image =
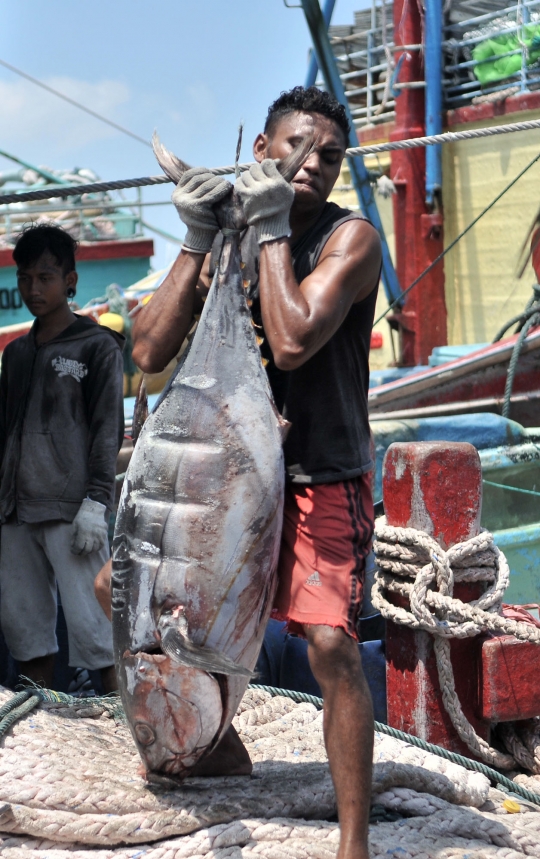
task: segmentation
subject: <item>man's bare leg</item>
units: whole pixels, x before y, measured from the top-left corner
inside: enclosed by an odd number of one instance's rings
[[[55,654],[50,654],[45,656],[39,657],[31,660],[18,663],[19,671],[19,681],[26,686],[24,677],[45,688],[52,688],[55,659]]]
[[[324,736],[337,802],[340,827],[340,845],[337,859],[368,859],[368,833],[370,806],[374,727],[371,696],[363,672],[357,643],[341,629],[318,625],[304,627],[308,645],[308,655],[311,668],[321,688],[324,701]]]
[[[94,582],[94,592],[97,600],[108,619],[112,621],[111,589],[112,559],[109,559],[101,569],[97,575]]]

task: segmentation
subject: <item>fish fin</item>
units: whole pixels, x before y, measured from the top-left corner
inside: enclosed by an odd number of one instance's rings
[[[278,430],[280,435],[282,444],[284,444],[292,424],[282,416],[277,407],[272,397],[268,397],[272,409],[274,413],[278,426]],[[264,363],[264,357],[263,360],[263,366],[265,366]]]
[[[157,160],[164,172],[176,185],[182,176],[191,167],[181,160],[166,148],[161,142],[155,131],[152,138],[152,147]]]
[[[242,666],[237,664],[228,657],[210,648],[197,646],[187,639],[179,630],[169,627],[162,633],[161,644],[164,653],[176,662],[211,673],[252,677],[252,672]]]
[[[144,375],[142,375],[136,397],[134,408],[132,423],[132,434],[133,444],[135,445],[140,433],[149,413],[147,392]]]
[[[314,150],[316,145],[316,141],[314,135],[310,134],[285,158],[275,163],[278,170],[286,181],[290,182],[294,177],[303,164]]]

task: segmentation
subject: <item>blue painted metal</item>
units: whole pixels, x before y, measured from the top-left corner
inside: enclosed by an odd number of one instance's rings
[[[540,567],[540,523],[492,532],[496,544],[506,556],[510,569],[510,585],[504,596],[505,602],[515,604],[540,603],[540,578],[538,574]]]
[[[426,135],[436,135],[442,133],[442,4],[443,0],[427,0],[425,7],[425,53],[424,57],[425,77],[425,121]],[[442,190],[442,145],[426,147],[426,202],[428,206],[433,207]]]
[[[305,87],[308,88],[311,86],[315,85],[319,69],[316,56],[313,50],[311,52],[308,70],[306,78]],[[326,0],[325,4],[322,11],[323,19],[327,29],[330,23],[336,0]]]
[[[326,87],[338,100],[345,107],[351,127],[348,144],[353,148],[359,145],[352,117],[343,86],[329,41],[326,27],[318,0],[302,0],[302,6],[310,32],[318,64],[323,76]],[[363,214],[370,220],[379,233],[381,239],[383,260],[382,265],[382,278],[388,301],[399,301],[402,292],[390,254],[384,231],[365,165],[362,157],[356,156],[348,159],[352,182],[355,188]]]
[[[511,465],[511,457],[515,458],[520,456],[521,448],[525,447],[531,451],[535,447],[528,439],[527,432],[520,424],[491,413],[472,414],[443,417],[422,418],[414,420],[394,420],[372,421],[371,426],[374,440],[376,455],[374,496],[375,501],[382,499],[382,464],[387,448],[394,442],[446,441],[453,442],[468,442],[474,445],[480,452],[483,470],[488,467],[484,462],[484,452],[487,448],[491,457],[494,449],[502,447],[507,451],[516,451],[516,456],[509,452],[507,461]],[[502,521],[492,519],[486,522],[488,528],[502,527]],[[491,470],[483,476],[496,481],[496,466],[492,466]],[[497,492],[486,487],[484,493],[486,501],[484,508],[488,509],[487,499],[491,498],[491,492]],[[515,506],[516,500],[512,499],[507,502]],[[486,462],[492,463],[492,459],[486,455]],[[530,510],[533,506],[528,499],[527,503]],[[540,448],[536,449],[540,460]],[[506,520],[510,526],[515,522]],[[538,483],[540,487],[540,471]]]
[[[107,286],[115,282],[125,289],[147,275],[150,268],[150,257],[128,257],[126,258],[99,260],[93,261],[85,260],[77,262],[78,282],[76,300],[80,308],[93,298],[103,295]],[[33,316],[20,301],[20,307],[2,309],[3,289],[13,293],[20,299],[17,288],[16,275],[16,267],[11,267],[0,268],[0,326],[16,324],[31,320]]]
[[[521,54],[521,69],[520,88],[521,92],[529,91],[528,83],[527,66],[528,64],[527,47],[522,43]],[[527,6],[523,5],[521,8],[521,23],[523,26],[530,22],[530,12]]]

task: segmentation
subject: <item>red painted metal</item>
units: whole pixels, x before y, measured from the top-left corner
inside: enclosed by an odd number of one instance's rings
[[[430,534],[445,548],[477,534],[480,526],[482,483],[480,460],[476,449],[468,443],[438,443],[394,443],[388,449],[383,466],[383,496],[387,520],[390,525],[421,529]],[[471,756],[454,729],[442,703],[432,639],[428,633],[417,632],[388,621],[386,647],[388,724],[459,753]],[[457,693],[465,713],[479,734],[487,740],[489,734],[489,724],[478,717],[479,706],[478,693],[481,658],[482,636],[472,639],[451,641],[451,654]],[[477,598],[481,592],[479,584],[458,583],[454,590],[455,596],[465,602]]]
[[[121,240],[86,243],[80,243],[76,253],[76,261],[91,260],[98,260],[124,258],[151,257],[154,253],[154,245],[153,240],[144,238]],[[0,268],[15,266],[11,249],[0,250]]]
[[[442,217],[437,212],[435,222],[430,220],[433,215],[425,205],[425,149],[419,148],[391,153],[391,176],[398,192],[393,197],[396,250],[396,265],[399,281],[404,289],[443,251]],[[441,261],[409,294],[403,310],[389,317],[389,323],[400,331],[401,349],[401,364],[408,366],[426,364],[433,347],[447,344],[447,316],[444,291],[444,268]],[[423,89],[402,89],[396,100],[396,124],[390,136],[393,141],[425,135]],[[422,42],[422,28],[419,5],[402,0],[393,0],[395,45],[417,44]],[[399,83],[423,80],[421,51],[406,52],[400,71]],[[395,57],[397,64],[403,53],[397,51]]]
[[[518,334],[486,347],[465,357],[432,369],[409,375],[400,380],[370,389],[368,401],[371,415],[376,416],[381,413],[389,413],[426,407],[493,398],[503,398],[509,362]],[[540,377],[540,328],[535,328],[527,335],[514,380],[513,391],[516,395],[529,394],[537,390]],[[538,426],[540,422],[540,403],[536,397],[522,399],[512,404],[510,417],[526,426]],[[497,411],[495,406],[489,410]]]
[[[520,113],[525,111],[536,110],[540,109],[540,92],[519,93],[508,98],[476,105],[469,105],[447,112],[447,122],[449,129],[453,129],[457,126],[474,122],[489,120],[501,116],[510,117],[511,114]],[[505,123],[519,121],[518,116],[505,121]]]
[[[530,718],[540,715],[540,648],[538,644],[518,641],[512,636],[499,636],[484,641],[482,650],[481,695],[479,714],[483,719],[493,722],[521,720]]]
[[[532,257],[532,263],[536,276],[538,284],[540,281],[540,227],[534,233],[532,237],[531,243]]]

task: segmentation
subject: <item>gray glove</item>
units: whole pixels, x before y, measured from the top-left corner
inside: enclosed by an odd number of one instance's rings
[[[259,244],[290,235],[289,214],[294,198],[294,190],[291,184],[282,177],[272,159],[265,159],[259,164],[254,165],[237,179],[235,188],[241,200],[248,225],[255,227]]]
[[[216,217],[212,209],[213,205],[220,202],[232,189],[231,183],[222,177],[215,175],[205,168],[201,167],[191,169],[185,172],[172,195],[172,200],[180,217],[188,228],[183,246],[185,250],[189,250],[199,253],[207,253],[211,250],[214,239],[219,229]]]
[[[73,522],[71,548],[73,554],[84,555],[100,550],[103,546],[108,536],[108,527],[105,517],[107,509],[103,504],[87,498],[83,501]]]

